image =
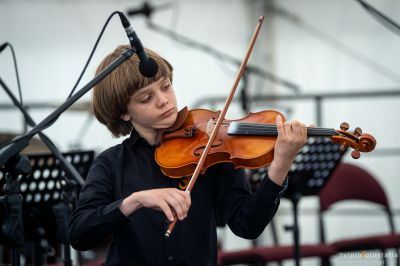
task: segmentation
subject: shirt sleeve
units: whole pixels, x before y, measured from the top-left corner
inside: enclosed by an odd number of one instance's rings
[[[235,170],[232,164],[224,164],[218,172],[217,196],[218,212],[220,219],[227,223],[234,234],[247,239],[255,239],[260,235],[276,213],[282,196],[287,187],[287,178],[282,186],[275,183],[266,175],[256,192],[252,193],[244,169]]]
[[[99,155],[95,160],[89,172],[85,183],[79,195],[79,200],[76,208],[73,213],[69,224],[68,233],[70,243],[76,250],[87,250],[95,247],[110,235],[117,224],[121,223],[125,223],[129,221],[127,217],[123,215],[119,208],[123,199],[114,200],[114,183],[115,177],[111,172],[113,162],[105,156]]]

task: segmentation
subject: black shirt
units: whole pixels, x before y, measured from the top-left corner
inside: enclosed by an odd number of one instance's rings
[[[162,173],[154,158],[155,148],[133,131],[130,137],[120,144],[110,148],[100,154],[94,161],[85,183],[80,193],[78,205],[74,211],[69,226],[69,236],[71,245],[78,250],[92,249],[107,237],[112,236],[112,242],[105,265],[180,265],[195,266],[216,265],[217,256],[216,239],[216,227],[217,219],[224,221],[237,236],[250,239],[255,238],[260,235],[275,213],[279,204],[279,200],[285,188],[277,185],[268,178],[264,178],[260,187],[253,195],[243,169],[235,170],[230,163],[222,163],[210,167],[204,175],[200,175],[191,193],[192,204],[185,220],[178,221],[170,237],[166,239],[164,235],[168,226],[168,221],[162,212],[142,207],[126,218],[118,208],[124,198],[137,191],[157,188],[178,187],[180,180],[167,177]]]

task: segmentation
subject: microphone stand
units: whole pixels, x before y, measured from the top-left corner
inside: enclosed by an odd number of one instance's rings
[[[22,216],[22,196],[20,193],[20,188],[19,177],[28,175],[31,171],[31,167],[27,156],[16,155],[4,165],[5,173],[5,178],[4,195],[0,197],[0,201],[4,208],[4,219],[2,227],[2,233],[4,237],[4,241],[7,246],[11,247],[12,259],[12,266],[20,266],[20,249],[24,242],[24,234]],[[19,148],[24,145],[19,145]]]
[[[67,177],[72,177],[81,187],[84,183],[83,179],[72,164],[65,159],[64,157],[51,140],[43,133],[39,132],[38,134],[42,140],[60,162],[60,166],[65,172]],[[0,76],[0,84],[4,90],[11,99],[13,103],[22,113],[28,125],[32,127],[36,126],[35,122],[25,109],[16,98],[5,83]]]
[[[57,236],[58,240],[62,243],[62,255],[64,266],[72,266],[73,264],[71,258],[70,248],[67,235],[68,230],[68,226],[73,208],[72,209],[73,196],[72,191],[75,187],[70,185],[62,192],[62,201],[52,207],[53,212],[55,215],[57,222]]]
[[[82,88],[69,98],[60,106],[43,120],[28,132],[14,139],[11,143],[0,149],[0,166],[7,165],[12,161],[15,161],[21,151],[29,144],[29,140],[36,134],[39,133],[46,128],[52,123],[66,110],[86,93],[94,86],[121,64],[133,55],[137,50],[132,46],[123,53],[109,65],[104,69]],[[17,252],[13,252],[13,266],[19,266],[19,255]],[[22,216],[19,220],[21,229],[20,232],[23,231],[22,220]],[[20,203],[18,207],[20,214],[22,211],[22,207]],[[79,183],[84,181],[77,179],[78,184]],[[64,250],[64,253],[68,253],[69,256],[69,251]],[[11,172],[15,167],[11,166]],[[22,200],[21,195],[18,197]],[[22,242],[23,244],[23,237]]]
[[[63,197],[64,204],[58,204],[57,209],[55,207],[54,210],[55,215],[57,218],[57,227],[59,231],[63,230],[65,232],[58,232],[57,235],[62,244],[68,247],[64,247],[63,257],[64,259],[64,265],[68,266],[72,265],[72,261],[70,256],[70,252],[66,252],[67,248],[69,249],[66,238],[66,230],[70,217],[72,200],[70,200],[68,204],[65,199],[70,199],[73,197],[65,195],[72,192],[69,188],[68,192],[63,193],[62,199]],[[51,140],[43,133],[39,132],[38,134],[42,140],[47,146],[58,160],[60,164],[60,168],[65,171],[66,175],[63,179],[67,182],[67,186],[76,189],[82,186],[84,182],[83,179],[74,166],[64,158],[64,157]],[[5,83],[0,76],[0,84],[13,103],[22,113],[27,124],[32,127],[36,126],[35,122],[25,109],[16,98],[8,87]],[[60,219],[60,214],[63,219]],[[74,180],[70,180],[71,177]]]

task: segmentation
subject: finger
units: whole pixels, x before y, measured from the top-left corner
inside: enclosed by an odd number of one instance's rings
[[[308,130],[305,124],[302,124],[301,128],[302,136],[304,136],[307,141],[308,132],[306,131]]]
[[[177,189],[172,189],[171,192],[169,202],[173,208],[173,210],[177,213],[177,217],[181,220],[182,220],[187,217],[187,213],[189,209],[190,204],[187,204],[187,201],[188,193],[186,193]]]
[[[283,120],[281,116],[279,114],[276,118],[276,123],[277,127],[278,135],[285,135],[285,130],[283,124]]]
[[[184,219],[185,213],[184,214],[184,209],[179,200],[180,199],[174,198],[177,196],[175,195],[171,195],[166,199],[168,204],[172,210],[176,213],[177,218],[180,220]]]
[[[185,213],[187,216],[187,213],[191,205],[191,198],[190,191],[186,190],[184,191],[178,190],[180,195],[182,198],[185,209]]]
[[[172,222],[175,220],[175,216],[172,211],[169,205],[169,204],[166,203],[168,202],[163,202],[159,204],[160,209],[161,209],[169,221]]]
[[[307,127],[302,123],[299,121],[295,120],[293,121],[292,122],[292,129],[294,133],[296,138],[300,143],[301,140],[301,143],[305,144],[307,139]]]
[[[171,195],[176,201],[171,200],[173,201],[171,203],[173,208],[173,212],[176,212],[175,217],[178,217],[179,220],[182,220],[186,218],[188,212],[191,205],[191,202],[190,191],[183,191],[176,189],[174,189],[172,194]]]
[[[296,120],[292,120],[294,121],[291,121],[291,128],[293,133],[297,135],[301,136],[300,122]]]
[[[190,191],[180,191],[180,193],[183,197],[185,201],[187,208],[189,209],[191,205],[191,198]]]
[[[292,125],[293,127],[293,124],[296,129],[296,133],[303,139],[301,140],[306,140],[307,136],[307,128],[305,124],[299,121],[295,120],[296,121],[293,121]]]
[[[292,126],[291,122],[287,122],[287,121],[283,124],[284,130],[286,135],[291,135],[293,133]]]
[[[185,197],[188,204],[189,209],[191,205],[191,196],[190,191],[185,191],[185,195],[187,195]]]

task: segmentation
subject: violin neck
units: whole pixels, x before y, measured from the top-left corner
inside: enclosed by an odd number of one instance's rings
[[[274,124],[260,124],[256,123],[238,122],[231,122],[228,131],[228,135],[243,135],[266,136],[278,136],[277,126]],[[325,128],[311,127],[307,127],[307,137],[330,137],[338,134],[336,130],[332,129]]]

